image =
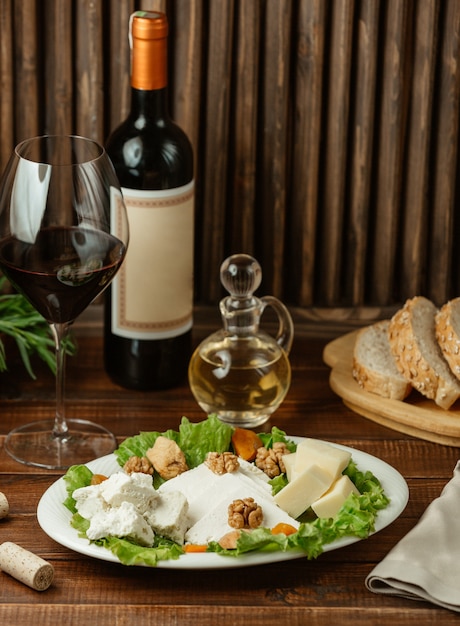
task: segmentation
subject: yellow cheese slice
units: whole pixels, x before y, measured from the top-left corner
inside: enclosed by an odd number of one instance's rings
[[[313,463],[307,467],[273,497],[278,506],[294,518],[298,517],[311,506],[312,503],[318,499],[329,489],[333,481],[330,474],[319,466]]]
[[[305,439],[298,444],[296,451],[296,455],[295,464],[291,471],[293,479],[298,475],[307,467],[314,463],[326,471],[331,475],[333,480],[337,480],[347,466],[350,460],[351,456],[350,452],[335,447],[325,442],[318,441],[313,439]]]
[[[311,504],[311,507],[317,516],[323,518],[333,518],[338,512],[347,498],[352,493],[359,495],[359,491],[347,475],[343,475],[336,481],[335,481],[329,490],[317,500]]]
[[[288,482],[291,482],[293,475],[296,458],[296,452],[288,454],[282,456],[282,460],[284,464],[286,472],[286,475]]]

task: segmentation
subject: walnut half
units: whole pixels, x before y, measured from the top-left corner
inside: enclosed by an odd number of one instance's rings
[[[263,471],[271,478],[275,477],[286,471],[282,457],[290,453],[290,451],[284,443],[280,442],[275,442],[272,448],[268,449],[264,447],[258,448],[255,461],[256,466]]]
[[[132,456],[126,462],[123,467],[126,473],[130,474],[135,473],[143,473],[153,475],[154,470],[152,465],[148,458],[144,457]]]
[[[229,452],[220,453],[214,452],[209,452],[205,460],[205,463],[212,472],[219,475],[227,473],[231,473],[237,471],[239,467],[238,457],[234,454]]]
[[[258,527],[262,524],[263,516],[262,508],[255,502],[253,498],[249,497],[247,498],[234,500],[228,507],[228,524],[233,528],[239,529],[248,528],[254,529]]]

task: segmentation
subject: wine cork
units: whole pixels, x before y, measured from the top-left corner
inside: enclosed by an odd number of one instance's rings
[[[4,493],[0,492],[0,519],[1,519],[7,516],[9,512],[9,504],[7,498]]]
[[[52,583],[54,576],[54,569],[52,565],[38,556],[16,544],[9,542],[5,542],[0,545],[0,569],[35,590],[40,591],[46,590]]]

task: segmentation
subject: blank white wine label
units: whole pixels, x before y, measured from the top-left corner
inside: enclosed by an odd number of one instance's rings
[[[158,339],[175,337],[189,330],[192,326],[193,302],[194,181],[184,186],[167,190],[144,190],[122,189],[124,199],[128,214],[129,230],[129,244],[125,259],[112,284],[112,334],[132,339]],[[112,211],[112,231],[115,236],[120,228],[119,207],[115,202]]]

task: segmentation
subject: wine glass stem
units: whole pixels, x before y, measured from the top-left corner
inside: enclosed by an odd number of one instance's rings
[[[65,323],[50,324],[52,330],[55,342],[56,366],[56,408],[55,421],[53,431],[55,437],[63,438],[68,433],[68,428],[65,415],[65,361],[66,353],[64,341],[69,329],[69,325]]]

